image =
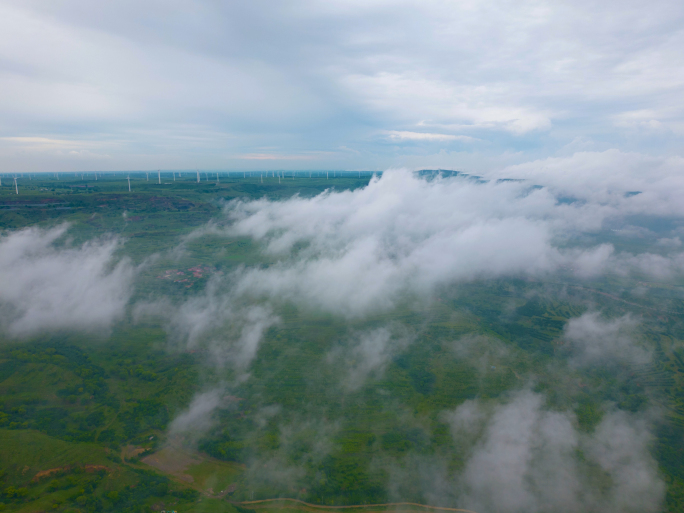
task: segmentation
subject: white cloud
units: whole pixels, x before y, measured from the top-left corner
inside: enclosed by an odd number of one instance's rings
[[[600,465],[604,472],[611,476],[612,484],[606,498],[611,506],[605,510],[618,512],[641,511],[659,511],[664,496],[665,486],[658,474],[657,464],[649,453],[649,447],[654,439],[647,420],[622,411],[616,411],[606,415],[591,437],[585,442],[589,456]]]
[[[613,221],[635,213],[677,215],[680,207],[665,184],[676,187],[678,163],[643,157],[641,161],[660,170],[649,178],[613,165],[630,160],[609,151],[550,161],[556,171],[548,174],[538,162],[514,170],[530,172],[527,181],[486,181],[463,177],[425,179],[406,170],[390,170],[363,188],[338,192],[331,190],[312,198],[295,197],[280,201],[235,201],[226,207],[227,224],[213,223],[192,236],[205,234],[250,237],[260,243],[272,264],[243,268],[210,283],[205,293],[169,309],[167,324],[170,333],[189,347],[206,346],[215,361],[231,364],[245,375],[267,329],[278,321],[272,312],[283,302],[292,301],[311,309],[323,309],[348,318],[365,316],[377,309],[391,308],[403,294],[428,295],[443,284],[489,277],[529,275],[542,276],[572,266],[580,279],[602,273],[664,268],[676,273],[677,255],[622,254],[606,243],[587,248],[572,246],[573,236],[600,230],[607,219]],[[665,489],[648,449],[651,438],[649,423],[635,415],[610,410],[592,433],[581,432],[571,412],[546,410],[543,395],[524,390],[513,394],[508,403],[499,406],[471,400],[441,417],[450,423],[456,447],[463,448],[465,465],[456,478],[450,477],[443,460],[423,461],[427,478],[421,481],[424,495],[431,503],[458,502],[474,510],[508,512],[659,511]],[[594,312],[569,321],[563,336],[570,344],[575,365],[618,361],[644,364],[651,356],[635,343],[633,318],[603,320]],[[346,387],[352,390],[374,374],[381,373],[396,349],[406,343],[387,326],[353,334],[344,355],[332,351],[330,361],[357,360],[346,367]],[[506,353],[502,347],[471,348],[483,340],[470,337],[454,345],[457,353],[486,364]],[[286,479],[289,466],[278,456],[273,460],[275,480]],[[579,185],[566,175],[573,166],[579,167]],[[196,418],[216,407],[209,403]],[[628,194],[636,184],[641,194]],[[558,200],[573,195],[574,201]]]
[[[610,215],[643,214],[659,216],[684,216],[684,205],[680,200],[684,191],[684,180],[682,176],[684,161],[681,157],[655,157],[637,153],[627,153],[614,150],[601,152],[579,152],[569,157],[557,157],[538,160],[508,167],[487,175],[503,178],[522,178],[547,187],[555,194],[572,197],[601,207],[601,220]]]
[[[664,238],[658,239],[657,244],[660,246],[671,248],[681,247],[682,243],[681,239],[677,236],[678,237],[668,238]]]
[[[234,281],[235,293],[249,297],[296,301],[344,315],[356,316],[375,308],[389,308],[403,292],[429,293],[437,286],[445,283],[499,276],[548,274],[561,267],[572,268],[578,277],[587,278],[606,272],[628,272],[647,269],[647,255],[616,254],[611,244],[602,244],[585,249],[566,245],[573,236],[601,229],[604,221],[633,211],[652,212],[679,210],[679,202],[670,196],[667,201],[630,203],[639,196],[625,197],[624,188],[613,191],[606,185],[591,186],[596,174],[594,165],[594,173],[587,180],[590,192],[582,192],[581,200],[571,204],[559,203],[556,195],[565,193],[562,182],[554,175],[548,188],[531,188],[532,182],[483,182],[462,177],[425,180],[405,170],[388,171],[364,188],[340,192],[328,191],[313,198],[296,197],[283,201],[261,200],[231,203],[226,211],[231,224],[225,229],[227,234],[254,237],[277,262],[267,268],[247,268],[238,272]],[[644,196],[650,194],[647,182],[641,181]],[[676,267],[674,257],[658,257]]]
[[[353,75],[344,77],[344,84],[362,97],[371,109],[381,112],[389,116],[398,114],[415,126],[426,119],[443,124],[452,124],[459,123],[474,128],[501,130],[520,135],[536,129],[548,129],[551,125],[548,112],[537,111],[534,107],[517,105],[506,98],[508,91],[504,91],[501,87],[482,85],[472,86],[451,82],[426,78],[422,75],[381,72],[370,75]]]
[[[472,437],[473,429],[481,434],[468,457],[464,469],[452,484],[450,492],[467,508],[477,511],[494,511],[505,513],[555,511],[570,513],[587,511],[626,512],[660,512],[664,497],[665,486],[658,474],[658,464],[649,453],[649,445],[652,439],[648,422],[643,418],[620,411],[606,413],[593,433],[588,434],[577,431],[572,413],[549,411],[543,408],[544,396],[528,391],[514,393],[507,405],[488,406],[477,401],[467,402],[449,416],[456,442],[462,436]],[[609,478],[604,482],[596,477],[591,465],[597,465]],[[443,485],[437,490],[425,492],[435,500],[445,493]]]
[[[214,423],[212,416],[215,411],[223,402],[224,391],[220,388],[216,388],[196,395],[191,402],[187,409],[179,414],[172,422],[169,427],[169,432],[171,436],[180,435],[186,435],[190,434],[193,438],[199,437],[211,428]]]
[[[579,365],[594,364],[604,364],[614,362],[622,362],[638,364],[647,364],[651,358],[650,352],[638,345],[634,338],[635,329],[639,322],[629,316],[624,316],[614,320],[601,319],[599,312],[588,312],[577,318],[570,319],[564,329],[563,337],[569,344],[574,354],[572,362]]]
[[[664,256],[658,254],[644,253],[635,255],[629,254],[620,255],[614,262],[615,266],[614,271],[624,275],[636,272],[644,274],[651,279],[662,280],[670,279],[681,274],[684,270],[684,253],[680,252]]]
[[[328,355],[328,363],[348,369],[346,375],[343,379],[343,386],[348,390],[353,391],[363,386],[370,377],[382,375],[391,358],[410,343],[410,337],[406,330],[399,329],[399,326],[387,326],[352,334],[348,344],[334,348]]]
[[[43,331],[52,331],[60,329],[98,331],[107,330],[115,320],[121,317],[130,298],[135,270],[127,259],[117,261],[114,254],[121,245],[117,239],[106,239],[91,241],[79,247],[55,247],[54,242],[64,235],[68,226],[62,225],[51,229],[30,228],[10,233],[0,239],[0,319],[3,329],[15,336],[27,336]]]
[[[238,379],[244,379],[246,370],[255,357],[266,330],[279,322],[279,318],[273,314],[269,305],[245,304],[231,291],[230,282],[225,282],[220,278],[216,278],[208,284],[203,293],[177,304],[164,300],[137,304],[134,313],[137,321],[151,316],[162,318],[171,344],[190,350],[203,349],[208,352],[208,363],[220,367],[227,365],[239,371]]]
[[[251,153],[238,156],[238,158],[248,160],[311,160],[316,158],[316,155],[288,155],[284,154],[264,153]]]
[[[637,255],[618,252],[608,243],[586,248],[572,245],[573,236],[602,229],[603,222],[638,211],[644,213],[676,212],[680,207],[674,196],[662,201],[633,203],[639,196],[652,194],[649,182],[639,177],[625,183],[614,180],[612,167],[601,168],[591,159],[580,188],[561,173],[534,175],[549,178],[549,187],[532,187],[535,181],[484,181],[461,177],[434,177],[428,180],[405,170],[391,170],[373,179],[367,187],[337,192],[332,189],[312,198],[295,197],[280,201],[261,200],[232,202],[226,206],[226,218],[194,231],[190,238],[206,234],[252,237],[274,262],[267,266],[240,267],[225,278],[212,279],[204,293],[176,305],[160,303],[137,307],[139,315],[150,311],[164,315],[171,339],[193,349],[199,345],[209,348],[214,362],[246,372],[266,331],[279,320],[272,312],[289,300],[309,309],[321,309],[347,318],[364,317],[375,311],[389,309],[407,297],[424,299],[445,284],[504,276],[546,276],[559,270],[572,270],[580,279],[589,279],[605,273],[646,273],[655,278],[666,278],[683,272],[684,258],[680,254],[662,255],[646,252]],[[622,331],[631,321],[624,319],[606,324],[593,314],[569,322],[566,335],[587,359],[600,348],[606,358],[639,357],[638,351]],[[351,350],[360,363],[350,367],[350,388],[375,372],[379,372],[402,338],[381,330],[359,334],[359,343]],[[653,190],[668,193],[662,183],[670,175],[655,176]],[[579,197],[572,203],[559,202],[557,197],[577,193]],[[553,161],[563,171],[577,158]],[[634,184],[642,187],[639,195],[625,195]],[[538,164],[529,168],[538,173]],[[611,163],[616,155],[608,154]]]
[[[444,141],[454,141],[471,142],[476,140],[475,138],[462,135],[455,135],[436,133],[402,131],[388,131],[387,135],[389,139],[394,140],[431,141],[443,142]]]

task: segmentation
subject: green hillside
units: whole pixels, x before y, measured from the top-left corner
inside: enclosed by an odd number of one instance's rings
[[[274,313],[281,321],[268,328],[245,377],[228,366],[210,366],[212,346],[176,344],[163,319],[139,316],[130,308],[107,335],[55,331],[27,339],[3,335],[0,341],[0,507],[6,511],[204,511],[311,510],[309,506],[291,503],[241,503],[286,497],[317,505],[385,504],[401,493],[402,502],[427,503],[417,483],[417,463],[434,456],[448,475],[456,475],[466,464],[470,448],[453,440],[445,413],[474,398],[492,406],[508,398],[513,390],[526,389],[544,393],[551,411],[572,411],[579,434],[592,434],[611,407],[627,412],[658,411],[657,434],[650,447],[667,487],[667,512],[684,511],[684,304],[677,294],[681,284],[646,283],[639,295],[631,294],[634,279],[612,277],[583,282],[557,276],[546,281],[515,279],[478,280],[456,286],[445,285],[432,298],[400,297],[392,310],[349,320],[283,300]],[[340,190],[360,187],[368,181],[353,176],[261,182],[261,176],[198,183],[189,175],[160,186],[136,174],[129,194],[125,177],[104,176],[95,181],[63,176],[24,184],[18,197],[4,184],[0,190],[0,225],[4,231],[70,221],[69,237],[77,244],[110,231],[126,239],[120,252],[142,265],[133,302],[164,295],[177,302],[197,296],[212,279],[245,265],[267,267],[273,263],[251,239],[210,234],[184,239],[193,229],[219,217],[225,202],[235,198],[310,196],[332,186]],[[649,363],[575,367],[562,337],[567,321],[588,311],[588,305],[615,318],[629,313],[641,320],[631,335],[653,356]],[[170,426],[198,394],[221,386],[225,396],[210,425],[198,436],[170,434]],[[353,351],[354,335],[388,327],[399,342],[383,367],[362,375],[364,358]],[[390,493],[388,483],[395,477],[388,468],[405,477],[402,486]],[[393,506],[372,511],[414,508]]]

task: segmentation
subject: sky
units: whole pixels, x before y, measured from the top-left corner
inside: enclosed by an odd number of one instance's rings
[[[677,157],[684,139],[684,5],[678,0],[621,1],[393,0],[251,2],[123,0],[114,2],[3,0],[0,11],[0,172],[172,169],[315,169],[382,170],[394,167],[454,169],[482,173],[542,159],[569,157],[579,152],[633,151],[645,157]]]

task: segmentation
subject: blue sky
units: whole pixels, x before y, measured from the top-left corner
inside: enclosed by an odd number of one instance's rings
[[[0,6],[0,165],[2,172],[141,169],[369,169],[442,167],[482,172],[539,159],[567,157],[579,152],[601,152],[611,149],[664,157],[679,156],[684,138],[684,2],[671,0],[633,1],[391,1],[379,0],[251,2],[122,0],[115,2],[5,0]]]

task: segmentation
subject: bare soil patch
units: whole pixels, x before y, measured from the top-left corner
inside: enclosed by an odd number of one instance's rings
[[[203,461],[200,457],[180,448],[168,446],[155,453],[142,458],[140,461],[165,473],[170,474],[188,483],[192,483],[195,479],[185,472],[190,466],[199,464]]]

